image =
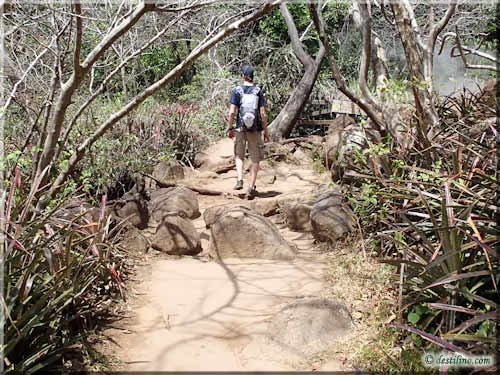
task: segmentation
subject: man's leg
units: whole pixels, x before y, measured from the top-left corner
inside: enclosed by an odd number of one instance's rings
[[[243,166],[244,162],[243,161],[239,156],[235,156],[235,162],[237,174],[237,180],[239,181],[243,180]]]
[[[250,170],[250,177],[249,192],[255,190],[255,185],[257,177],[258,172],[260,168],[259,162],[263,159],[263,151],[262,149],[263,145],[262,141],[261,132],[247,132],[247,138],[249,151],[249,155],[252,163]]]
[[[257,176],[259,169],[259,162],[256,163],[252,162],[250,170],[250,182],[249,187],[252,188],[255,186]]]
[[[236,132],[234,143],[234,147],[235,163],[237,174],[237,182],[234,188],[238,190],[243,188],[243,169],[245,152],[246,140],[245,133],[241,132]]]

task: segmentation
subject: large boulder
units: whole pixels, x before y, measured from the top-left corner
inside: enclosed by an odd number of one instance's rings
[[[324,242],[334,242],[336,241],[355,229],[356,224],[355,215],[347,206],[342,203],[342,197],[339,191],[334,189],[334,190],[320,194],[312,208],[310,214],[311,225],[313,234],[316,240]]]
[[[230,203],[209,207],[204,211],[203,216],[206,226],[208,229],[215,221],[216,216],[225,209],[230,208],[239,207],[245,209],[249,209],[260,215],[267,217],[275,215],[279,213],[281,206],[285,205],[288,199],[297,199],[296,196],[279,196],[275,198],[269,198],[252,201],[243,201],[240,203]]]
[[[313,162],[313,158],[311,157],[310,153],[306,153],[303,148],[298,148],[293,152],[293,157],[298,164],[304,165],[308,165],[312,163]]]
[[[276,226],[267,219],[244,206],[222,207],[214,216],[214,221],[210,228],[211,232],[210,252],[214,257],[223,258],[237,257],[242,258],[256,258],[269,259],[292,260],[295,256],[295,251],[286,241],[281,235]]]
[[[182,217],[192,219],[200,216],[198,200],[196,194],[190,189],[183,187],[171,187],[169,188],[165,188],[159,189],[151,193],[151,198],[149,206],[149,209],[151,213],[151,217],[158,222],[162,220],[164,216],[171,214],[176,214]]]
[[[341,151],[343,136],[345,129],[349,129],[356,124],[355,123],[354,119],[346,115],[341,115],[334,119],[328,128],[328,132],[325,140],[324,147],[324,152],[325,164],[329,167],[336,162],[338,158]]]
[[[369,144],[368,140],[373,143],[379,143],[380,135],[374,128],[370,121],[363,128],[359,125],[349,116],[340,116],[335,119],[332,125],[330,125],[324,145],[323,158],[325,166],[330,170],[333,181],[337,181],[342,179],[346,171],[352,169],[352,164],[356,157],[356,151],[367,148]]]
[[[312,230],[310,218],[311,209],[320,195],[334,191],[336,195],[340,192],[338,186],[333,191],[331,185],[322,184],[306,194],[294,195],[286,196],[280,203],[283,209],[283,213],[286,219],[287,224],[290,229],[296,231],[303,232]]]
[[[118,221],[126,220],[139,229],[143,229],[147,226],[149,219],[149,213],[146,200],[143,194],[133,193],[126,193],[125,195],[113,204],[113,214]]]
[[[181,165],[175,162],[165,163],[167,162],[159,162],[155,167],[153,171],[152,177],[161,185],[161,183],[167,184],[175,181],[185,179],[184,169]]]
[[[203,213],[203,218],[205,223],[208,230],[215,222],[218,216],[225,210],[236,208],[240,208],[244,210],[250,208],[244,204],[230,203],[228,204],[223,204],[215,206],[212,206],[206,209]]]
[[[189,220],[177,215],[169,215],[164,217],[163,217],[157,228],[155,233],[151,240],[151,247],[159,251],[161,251],[171,255],[196,255],[202,251],[200,237],[194,226]]]
[[[206,224],[206,228],[210,228],[215,221],[217,216],[225,209],[239,207],[243,209],[248,209],[252,210],[256,213],[265,217],[274,215],[278,212],[279,208],[279,199],[263,199],[261,200],[253,201],[249,202],[235,203],[224,204],[210,207],[205,210],[203,214],[203,218]]]
[[[193,165],[201,171],[208,171],[219,172],[234,168],[234,141],[230,139],[226,138],[212,145],[207,149],[197,154]]]

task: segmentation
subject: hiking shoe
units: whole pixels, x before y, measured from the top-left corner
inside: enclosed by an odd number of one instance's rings
[[[243,180],[238,180],[234,188],[236,190],[241,190],[243,187]]]
[[[255,186],[254,186],[250,188],[249,188],[247,192],[247,197],[248,199],[252,199],[256,196],[257,196],[258,193]]]

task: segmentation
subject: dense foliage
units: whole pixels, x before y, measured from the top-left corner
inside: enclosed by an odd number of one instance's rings
[[[110,318],[111,308],[122,292],[123,285],[122,280],[126,255],[112,244],[118,227],[112,228],[105,212],[105,200],[99,208],[89,209],[89,205],[75,198],[65,204],[60,203],[39,215],[29,215],[29,206],[32,198],[25,193],[26,187],[22,184],[20,171],[17,167],[14,179],[10,181],[10,189],[6,205],[6,214],[2,229],[5,236],[3,259],[4,274],[3,281],[3,311],[0,321],[4,331],[3,357],[6,373],[15,371],[29,374],[49,366],[61,366],[68,360],[84,361],[82,354],[91,350],[86,344],[86,339],[98,323]]]
[[[364,233],[369,235],[385,262],[400,266],[399,282],[402,298],[400,302],[402,322],[390,325],[411,332],[415,347],[426,347],[425,340],[443,349],[473,353],[496,353],[496,320],[498,316],[496,299],[498,284],[498,228],[495,221],[496,213],[495,191],[497,191],[495,129],[496,117],[493,92],[474,94],[466,90],[459,96],[445,98],[440,105],[441,124],[434,130],[433,149],[421,151],[415,146],[402,155],[388,139],[381,145],[373,145],[365,151],[358,151],[358,157],[351,161],[350,183],[346,182],[353,206],[362,223]],[[380,163],[368,163],[369,159],[377,159]],[[374,165],[382,166],[378,170]]]

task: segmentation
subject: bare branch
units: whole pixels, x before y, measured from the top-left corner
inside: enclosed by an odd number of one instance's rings
[[[75,1],[74,4],[76,19],[76,30],[75,45],[73,57],[73,68],[76,72],[81,69],[80,60],[80,56],[82,44],[82,19],[81,17],[82,13],[81,4],[79,1]]]
[[[37,175],[53,162],[56,149],[56,145],[62,130],[67,110],[71,103],[72,97],[75,92],[80,86],[85,76],[95,63],[113,43],[134,26],[145,13],[153,8],[153,5],[143,2],[141,2],[130,15],[108,33],[95,48],[91,51],[78,70],[74,70],[66,82],[62,85],[58,100],[56,101],[52,123],[46,138],[37,169]],[[41,185],[46,185],[44,180]]]
[[[315,24],[311,21],[306,28],[298,40],[303,41],[304,39],[310,31],[311,29],[314,25]],[[323,11],[328,3],[328,1],[326,1],[322,4],[321,9],[321,11]]]
[[[459,0],[450,0],[447,10],[445,14],[441,20],[433,26],[430,32],[427,45],[427,49],[432,52],[434,50],[436,42],[438,36],[443,30],[446,26],[455,12]]]
[[[421,50],[425,50],[427,48],[426,47],[422,40],[421,35],[422,35],[421,30],[418,24],[417,20],[413,11],[413,7],[410,3],[409,0],[401,0],[400,4],[399,5],[405,9],[408,15],[408,19],[410,22],[411,28],[415,36],[416,43]],[[391,3],[392,7],[395,3]],[[395,19],[395,23],[397,24],[397,22]]]
[[[179,12],[188,10],[192,10],[209,5],[211,5],[218,2],[218,0],[209,0],[211,1],[207,1],[199,3],[195,1],[192,3],[183,7],[177,7],[175,8],[167,6],[157,6],[154,11],[161,12]]]
[[[366,0],[357,1],[352,2],[357,8],[360,14],[362,22],[358,26],[361,30],[363,42],[363,48],[361,57],[361,61],[359,73],[359,81],[361,92],[366,100],[379,111],[382,110],[372,97],[368,87],[367,79],[371,60],[372,42],[371,37],[372,19],[367,5]]]
[[[383,126],[383,121],[373,107],[367,103],[364,99],[358,97],[348,88],[344,79],[339,70],[337,65],[334,60],[332,51],[327,39],[321,14],[317,12],[315,2],[311,0],[308,3],[310,13],[321,41],[325,49],[325,52],[330,64],[332,75],[337,85],[338,89],[362,109],[373,122],[379,131]]]
[[[84,70],[88,70],[102,55],[111,45],[125,33],[135,24],[136,24],[143,15],[147,12],[154,9],[154,5],[144,2],[136,7],[134,11],[107,34],[101,41],[88,55],[81,65]]]
[[[294,22],[293,18],[288,9],[286,4],[282,3],[280,6],[280,11],[286,23],[289,37],[290,37],[291,41],[292,48],[295,54],[302,64],[305,66],[309,65],[313,63],[312,59],[305,50],[304,47],[299,38],[297,29]]]
[[[85,103],[83,103],[72,118],[65,130],[63,137],[63,146],[61,150],[65,147],[70,133],[74,125],[78,119],[88,106],[104,91],[107,84],[110,80],[113,77],[126,65],[132,60],[141,54],[162,36],[180,19],[189,11],[184,11],[173,20],[152,38],[141,47],[135,51],[120,63],[116,68],[111,71],[101,83],[99,87],[91,96]]]
[[[458,48],[460,56],[463,62],[465,67],[471,69],[476,69],[489,70],[499,72],[498,65],[489,65],[471,64],[467,61],[466,56],[464,51],[467,50],[468,53],[476,54],[481,51],[475,51],[468,48],[462,46],[461,39],[458,33],[458,29],[456,26],[456,34],[455,34],[457,46],[454,48]],[[490,61],[494,61],[499,65],[499,61],[491,56],[487,56],[490,58]],[[452,58],[457,56],[453,56],[454,47],[451,51]],[[484,53],[480,53],[484,55],[489,55]]]
[[[35,58],[32,62],[24,72],[20,79],[15,83],[12,89],[10,94],[0,112],[0,119],[5,115],[7,109],[10,105],[12,101],[15,97],[17,91],[19,87],[25,80],[34,67],[36,67],[41,58],[49,51],[52,51],[52,46],[58,41],[61,36],[65,31],[70,23],[69,20],[62,28],[58,33],[52,40],[49,45],[45,47],[43,51],[35,57]]]
[[[394,27],[396,25],[394,20],[390,20],[385,10],[385,7],[384,0],[382,0],[379,5],[377,2],[376,4],[380,9],[383,16],[388,23],[389,25]]]

